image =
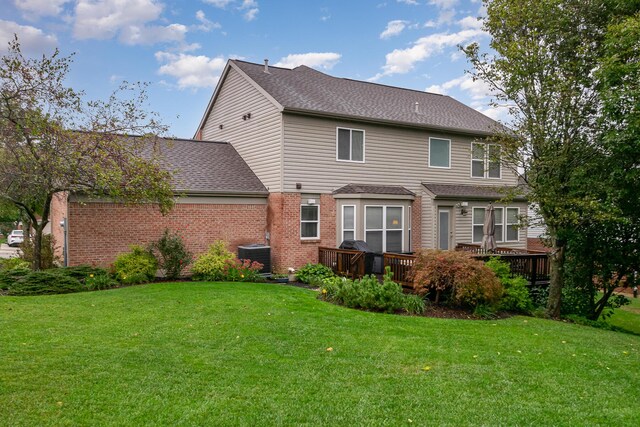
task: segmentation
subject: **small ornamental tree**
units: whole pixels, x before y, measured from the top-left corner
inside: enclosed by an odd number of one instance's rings
[[[162,236],[158,241],[154,242],[150,245],[150,250],[156,254],[159,266],[164,272],[166,277],[170,279],[175,279],[181,276],[184,269],[193,261],[193,255],[187,249],[183,240],[180,235],[176,233],[172,233],[167,229],[165,229]]]
[[[169,173],[160,166],[157,136],[165,132],[167,128],[158,122],[157,115],[146,111],[147,98],[144,84],[124,84],[105,101],[83,102],[83,93],[64,85],[72,57],[61,57],[57,49],[52,56],[34,59],[23,56],[17,37],[9,43],[8,52],[0,58],[0,198],[20,208],[29,219],[34,230],[33,269],[41,269],[41,252],[43,231],[49,220],[50,205],[55,193],[74,192],[88,196],[107,197],[113,200],[131,203],[156,202],[163,213],[171,208],[173,201]]]
[[[493,305],[498,304],[503,292],[503,287],[494,272],[481,261],[475,259],[469,254],[464,252],[431,250],[422,250],[416,254],[416,258],[411,273],[414,290],[418,295],[432,295],[436,304],[440,303],[445,298],[454,306],[474,308],[480,304]]]

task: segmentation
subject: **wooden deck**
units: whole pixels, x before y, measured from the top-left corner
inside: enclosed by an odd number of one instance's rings
[[[549,284],[549,262],[548,253],[510,248],[499,248],[493,253],[484,252],[479,245],[463,244],[457,246],[455,250],[471,252],[475,258],[485,261],[492,257],[497,257],[509,264],[512,275],[520,275],[528,281],[530,286],[543,286]],[[351,278],[360,278],[366,274],[366,252],[325,247],[319,247],[319,263],[331,268],[336,274]],[[382,253],[384,268],[389,267],[393,275],[393,279],[404,287],[412,288],[412,281],[408,278],[416,256],[392,253]]]

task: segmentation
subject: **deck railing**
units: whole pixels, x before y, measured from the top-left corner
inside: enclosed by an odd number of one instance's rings
[[[502,247],[502,251],[492,254],[475,251],[477,245],[458,245],[457,250],[463,250],[474,252],[473,257],[485,261],[492,257],[498,257],[509,264],[512,274],[522,276],[533,286],[548,283],[550,267],[548,255],[544,252],[528,253],[526,251]],[[365,252],[325,247],[319,247],[319,263],[329,267],[338,275],[354,278],[359,278],[365,275]],[[383,265],[390,268],[393,275],[393,280],[405,287],[413,287],[410,278],[410,272],[416,256],[391,253],[383,253]]]
[[[337,275],[353,278],[359,278],[365,275],[365,252],[354,250],[349,250],[325,247],[319,247],[319,263],[331,268]]]
[[[385,268],[389,267],[392,273],[392,279],[404,287],[413,287],[410,278],[410,273],[416,257],[412,255],[407,255],[391,253],[383,253],[383,263]]]

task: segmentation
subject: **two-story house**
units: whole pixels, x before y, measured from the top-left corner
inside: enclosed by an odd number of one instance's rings
[[[453,249],[457,243],[481,243],[485,209],[489,202],[496,202],[519,183],[516,174],[500,158],[500,146],[484,142],[499,124],[448,96],[329,76],[305,66],[287,69],[231,59],[226,66],[193,140],[176,140],[165,143],[166,166],[175,172],[174,185],[179,198],[175,209],[165,218],[148,206],[123,206],[104,200],[87,200],[78,195],[67,195],[56,200],[52,215],[57,242],[66,249],[69,265],[84,263],[107,264],[134,243],[147,243],[160,237],[164,228],[180,231],[188,246],[197,255],[216,239],[228,240],[232,249],[243,243],[270,244],[273,265],[281,270],[317,261],[319,245],[334,247],[347,239],[365,240],[373,251],[408,252],[423,248]],[[526,200],[517,197],[507,204],[496,203],[496,240],[503,246],[526,248],[526,229],[517,227],[521,215],[526,215]],[[56,225],[64,220],[65,229]]]
[[[458,243],[481,243],[485,206],[499,199],[518,184],[516,173],[500,159],[500,146],[483,142],[498,126],[495,121],[447,96],[330,76],[305,66],[287,69],[231,59],[226,66],[196,133],[196,139],[226,141],[232,144],[269,191],[266,241],[273,247],[274,263],[282,267],[297,266],[316,259],[318,246],[336,246],[346,239],[364,239],[374,251],[407,252],[423,248],[451,249]],[[526,230],[518,227],[520,216],[527,213],[525,198],[517,197],[507,205],[496,204],[496,240],[503,246],[526,248]]]

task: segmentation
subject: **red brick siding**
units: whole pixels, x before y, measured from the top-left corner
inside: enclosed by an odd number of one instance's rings
[[[285,271],[288,267],[298,268],[309,262],[316,263],[318,259],[318,246],[335,246],[336,238],[336,203],[332,195],[324,194],[320,196],[320,238],[312,240],[300,240],[300,211],[301,197],[299,193],[272,193],[269,197],[269,205],[267,221],[271,237],[272,259],[274,271]]]
[[[159,238],[165,228],[180,232],[189,250],[197,255],[203,252],[216,240],[221,239],[228,242],[231,250],[235,251],[238,245],[250,243],[265,243],[265,237],[267,205],[253,204],[176,204],[169,214],[162,216],[155,205],[128,206],[112,203],[89,203],[81,204],[73,202],[69,204],[69,265],[89,264],[106,265],[111,264],[118,254],[128,251],[131,244],[145,245]]]
[[[411,215],[411,246],[410,250],[414,252],[419,251],[422,247],[422,226],[421,222],[422,218],[422,210],[421,212],[422,202],[421,197],[416,197],[412,204]]]

